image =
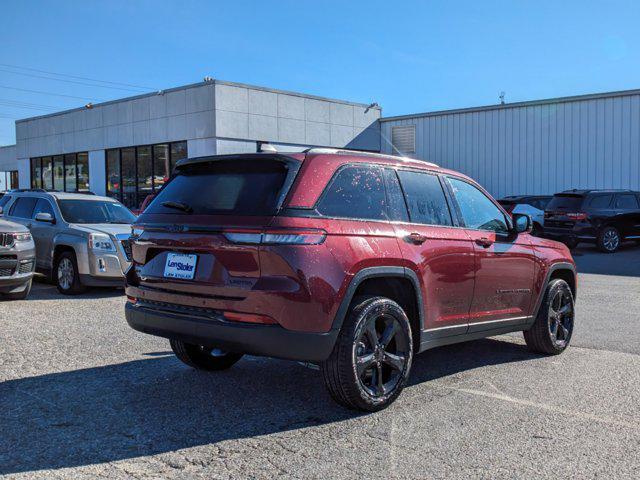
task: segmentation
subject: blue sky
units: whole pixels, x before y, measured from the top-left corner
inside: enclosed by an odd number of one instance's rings
[[[640,88],[640,1],[405,1],[189,1],[29,1],[3,0],[0,7],[0,145],[14,143],[13,120],[83,105],[86,98],[96,101],[134,95],[143,89],[114,85],[122,90],[57,81],[53,77],[84,83],[93,82],[29,70],[25,68],[159,89],[200,81],[204,76],[363,102],[378,101],[386,116],[497,103],[500,91],[505,91],[507,102],[625,89]],[[40,91],[47,94],[20,91],[15,88]],[[80,99],[57,96],[53,94],[83,97]]]

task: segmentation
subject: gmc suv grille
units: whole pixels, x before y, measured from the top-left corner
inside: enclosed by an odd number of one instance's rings
[[[125,256],[128,261],[131,261],[132,252],[130,240],[126,239],[128,240],[122,240],[121,243]]]
[[[9,247],[13,246],[14,242],[14,237],[12,233],[0,233],[0,247]]]

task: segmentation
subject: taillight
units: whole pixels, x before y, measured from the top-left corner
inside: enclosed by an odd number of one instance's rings
[[[233,243],[246,244],[279,245],[310,245],[322,243],[326,237],[326,231],[315,229],[268,229],[260,232],[256,231],[225,231],[223,234],[227,240]]]
[[[577,212],[573,213],[566,213],[566,216],[571,219],[574,220],[578,221],[583,220],[587,218],[587,214],[582,212]]]

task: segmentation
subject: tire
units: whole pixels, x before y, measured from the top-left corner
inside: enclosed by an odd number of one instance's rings
[[[563,240],[563,243],[571,250],[575,249],[578,246],[579,242],[577,239],[572,238],[568,238]]]
[[[357,298],[351,306],[330,357],[320,365],[324,382],[332,398],[338,403],[348,408],[371,412],[381,410],[392,404],[400,394],[406,383],[410,372],[413,354],[412,334],[409,320],[401,307],[395,302],[385,297],[371,296]]]
[[[10,300],[24,300],[29,296],[31,288],[32,288],[32,279],[30,279],[26,285],[26,286],[23,291],[14,293],[7,293],[3,295],[5,299]]]
[[[569,286],[564,280],[554,279],[548,284],[543,301],[533,325],[529,330],[523,332],[526,343],[530,351],[541,354],[554,355],[560,354],[569,346],[574,327],[575,309],[573,295]],[[564,310],[563,314],[558,313]]]
[[[65,295],[76,295],[82,293],[86,290],[86,287],[81,284],[77,264],[75,253],[67,251],[60,254],[56,260],[55,266],[53,271],[52,278],[56,285],[59,292]]]
[[[611,226],[607,226],[602,229],[599,233],[597,239],[597,245],[601,252],[608,253],[614,253],[619,247],[622,240],[620,234],[616,228]]]
[[[205,347],[187,343],[178,340],[170,339],[170,346],[177,358],[187,365],[198,370],[213,371],[225,370],[229,368],[242,358],[243,354],[238,353],[224,352],[218,349]]]

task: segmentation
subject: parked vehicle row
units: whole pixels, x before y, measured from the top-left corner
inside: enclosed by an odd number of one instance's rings
[[[0,219],[0,296],[7,299],[23,299],[27,297],[31,289],[36,252],[34,243],[28,229],[21,225]]]
[[[499,201],[509,213],[527,213],[534,219],[534,235],[562,241],[572,249],[582,242],[594,243],[604,253],[614,253],[624,241],[633,241],[640,242],[640,192],[628,190],[577,190],[573,189],[558,193],[553,196],[518,196],[506,197]]]
[[[126,318],[132,329],[167,338],[176,356],[190,367],[208,371],[228,369],[245,354],[264,355],[319,364],[327,390],[340,405],[372,412],[386,407],[398,397],[409,377],[413,355],[429,348],[521,330],[531,351],[556,355],[567,349],[573,332],[576,288],[575,264],[567,247],[561,243],[531,236],[532,219],[524,214],[509,215],[480,185],[462,174],[421,161],[383,155],[321,149],[296,154],[264,153],[193,158],[179,161],[174,175],[133,225],[131,267],[126,274]]]
[[[124,273],[130,264],[129,239],[135,216],[122,204],[111,198],[92,195],[38,190],[10,191],[0,199],[0,211],[5,219],[19,225],[23,231],[29,232],[35,245],[35,269],[49,276],[62,294],[79,294],[88,286],[124,286]]]

